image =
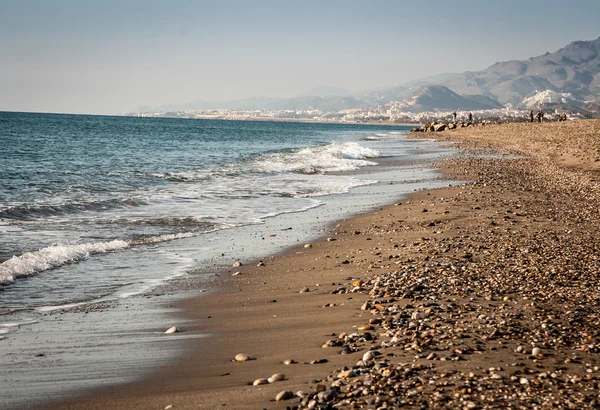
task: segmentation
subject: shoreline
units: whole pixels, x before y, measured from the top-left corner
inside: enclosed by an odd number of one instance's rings
[[[459,142],[461,147],[499,149],[514,154],[530,154],[526,159],[463,157],[444,165],[446,176],[473,182],[464,185],[415,193],[398,205],[391,205],[335,224],[327,237],[312,242],[309,248],[300,245],[280,255],[263,260],[263,266],[243,266],[223,275],[227,289],[186,300],[178,304],[190,321],[183,334],[208,333],[213,336],[190,344],[187,355],[141,382],[108,388],[47,408],[216,408],[279,408],[301,405],[299,398],[275,403],[275,396],[282,391],[305,391],[304,406],[317,397],[308,395],[320,389],[337,392],[330,401],[353,400],[356,405],[376,406],[400,396],[393,405],[417,406],[424,401],[430,405],[476,408],[482,406],[531,405],[594,406],[598,395],[597,312],[595,301],[599,265],[593,233],[598,231],[598,206],[593,203],[597,164],[591,147],[600,128],[599,121],[582,121],[577,124],[505,125],[416,136]],[[389,399],[376,401],[377,395],[347,394],[362,391],[367,375]],[[282,372],[286,380],[253,387],[247,383]],[[377,368],[371,359],[356,367],[357,363],[369,349],[380,351]],[[384,374],[398,385],[393,396],[375,374]],[[245,362],[231,361],[237,353],[247,353],[257,359]],[[492,392],[502,386],[506,399]],[[587,138],[563,138],[584,132]],[[297,364],[283,365],[286,359],[296,360]]]

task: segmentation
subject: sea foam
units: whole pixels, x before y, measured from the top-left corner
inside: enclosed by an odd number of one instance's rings
[[[366,159],[379,157],[379,152],[375,150],[360,145],[354,142],[347,142],[345,143],[334,143],[324,146],[319,147],[305,148],[295,152],[279,153],[266,155],[258,159],[254,164],[255,171],[262,172],[294,172],[306,174],[312,174],[328,172],[333,172],[352,171],[364,166],[376,165],[376,163]]]
[[[109,242],[103,242],[79,244],[75,245],[55,245],[44,248],[38,251],[27,252],[19,256],[15,256],[0,264],[0,284],[9,284],[13,282],[18,278],[26,277],[34,274],[52,269],[66,264],[80,261],[93,254],[102,253],[109,251],[126,248],[130,246],[127,241],[119,240],[114,240]]]

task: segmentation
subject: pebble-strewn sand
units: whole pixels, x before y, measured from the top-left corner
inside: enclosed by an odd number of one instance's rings
[[[190,355],[143,382],[107,390],[64,404],[60,408],[114,408],[159,409],[232,408],[236,409],[333,408],[591,408],[599,406],[600,268],[600,173],[600,121],[505,125],[480,127],[415,136],[461,142],[462,154],[442,166],[451,178],[472,181],[462,186],[418,193],[403,202],[337,224],[327,237],[309,247],[300,246],[284,255],[231,270],[225,290],[183,303],[190,317],[198,319],[185,332],[215,332],[213,337],[190,343]],[[522,155],[518,159],[496,155],[476,158],[473,153]],[[237,353],[247,353],[254,360],[234,361]],[[469,148],[495,148],[473,151]]]

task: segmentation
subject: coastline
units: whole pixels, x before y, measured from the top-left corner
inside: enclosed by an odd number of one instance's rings
[[[182,334],[209,333],[212,337],[190,341],[187,355],[141,382],[103,389],[49,408],[216,408],[283,408],[300,404],[299,398],[275,403],[274,398],[281,390],[314,392],[319,384],[328,390],[362,389],[354,384],[374,370],[375,365],[358,367],[341,377],[344,367],[351,368],[370,349],[380,350],[386,361],[379,369],[409,369],[403,405],[416,406],[423,401],[449,407],[468,407],[536,404],[541,392],[550,393],[547,405],[593,406],[597,379],[596,291],[598,262],[595,258],[598,206],[590,201],[597,197],[595,177],[589,173],[597,169],[595,137],[600,130],[599,121],[582,121],[576,124],[502,125],[415,136],[460,142],[459,146],[495,150],[528,158],[465,156],[443,166],[450,178],[474,181],[464,185],[415,193],[398,205],[393,205],[334,224],[328,236],[262,261],[264,266],[249,264],[223,274],[223,289],[178,303],[189,321]],[[259,386],[247,385],[251,381],[284,372],[285,380]],[[237,353],[247,353],[257,359],[239,363],[231,360]],[[505,387],[509,399],[495,396],[491,389]],[[520,346],[531,354],[533,346],[542,350],[536,355],[515,352]],[[342,355],[335,341],[344,340],[348,351]],[[341,333],[363,335],[359,338],[339,339]],[[584,132],[587,138],[563,139]],[[419,377],[434,380],[434,384],[416,381]],[[586,302],[586,316],[576,308]],[[286,359],[296,360],[298,364],[283,365]],[[471,386],[483,386],[485,392],[475,391]],[[376,394],[363,396],[375,403]],[[583,277],[572,283],[575,271]],[[423,341],[414,346],[415,335]],[[333,347],[322,348],[331,339]],[[367,300],[371,306],[361,309]]]

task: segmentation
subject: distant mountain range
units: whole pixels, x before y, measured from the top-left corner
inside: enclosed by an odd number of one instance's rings
[[[502,104],[509,103],[516,105],[520,104],[526,97],[530,97],[537,92],[548,90],[564,93],[570,93],[578,100],[598,100],[600,89],[600,38],[592,41],[576,41],[553,53],[547,53],[537,57],[533,57],[526,61],[510,61],[497,63],[484,70],[476,72],[467,72],[453,76],[439,83],[460,94],[481,94],[495,99]]]
[[[354,93],[342,88],[329,86],[319,87],[294,98],[253,98],[231,101],[196,101],[185,104],[176,104],[157,107],[140,107],[139,111],[170,111],[224,109],[246,109],[302,110],[317,109],[324,112],[333,112],[347,109],[375,107],[388,104],[392,101],[404,102],[403,106],[407,111],[470,110],[497,108],[509,103],[515,106],[525,107],[528,101],[536,101],[536,94],[551,95],[568,95],[568,104],[600,103],[600,38],[590,41],[576,41],[553,53],[549,53],[523,61],[497,62],[483,71],[442,74],[409,82],[399,86],[386,87],[359,93]]]

